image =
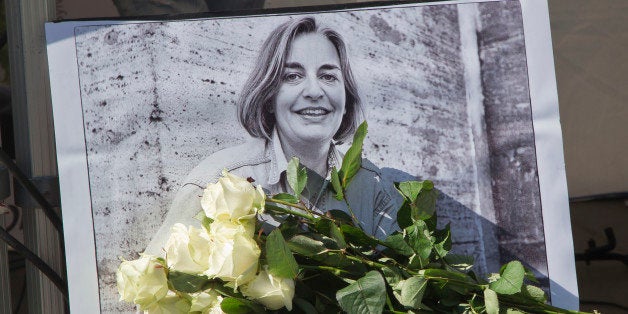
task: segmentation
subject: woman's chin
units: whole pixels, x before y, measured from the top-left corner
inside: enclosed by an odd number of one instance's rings
[[[322,133],[321,130],[317,130],[313,128],[304,127],[298,134],[293,134],[290,138],[298,144],[312,146],[311,148],[314,149],[313,145],[314,146],[323,145],[327,145],[331,142],[333,138],[333,134],[329,134],[328,130],[324,130]]]

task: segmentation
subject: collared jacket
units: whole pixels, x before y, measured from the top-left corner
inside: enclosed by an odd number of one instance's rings
[[[146,253],[159,256],[163,255],[163,248],[169,236],[171,227],[176,223],[200,227],[200,222],[194,218],[202,209],[200,203],[203,190],[209,183],[216,182],[221,175],[223,169],[245,178],[249,177],[255,180],[255,184],[260,184],[270,194],[288,191],[286,179],[287,160],[283,153],[278,137],[274,131],[272,140],[252,139],[247,143],[219,151],[206,158],[191,171],[173,200],[168,213],[161,227],[147,248]],[[350,182],[346,192],[346,197],[350,207],[365,231],[379,238],[384,238],[396,229],[396,213],[400,205],[389,193],[392,183],[382,182],[379,168],[364,158],[361,168]],[[349,209],[344,201],[337,200],[328,185],[329,181],[325,180],[316,196],[305,200],[311,206],[321,212],[336,209],[349,213]],[[343,159],[332,143],[330,154],[330,163],[334,164]],[[271,226],[277,222],[270,221]]]

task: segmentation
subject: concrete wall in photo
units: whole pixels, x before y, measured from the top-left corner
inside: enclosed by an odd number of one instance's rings
[[[499,229],[498,235],[501,259],[500,263],[506,263],[514,259],[524,260],[537,273],[547,276],[547,265],[537,169],[537,165],[529,90],[527,82],[527,70],[522,19],[518,1],[485,3],[478,6],[481,25],[479,45],[488,141],[489,145],[493,195]]]

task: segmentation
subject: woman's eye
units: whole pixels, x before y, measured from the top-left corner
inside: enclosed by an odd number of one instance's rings
[[[336,76],[332,74],[324,74],[320,76],[320,79],[327,82],[334,82],[338,80]]]
[[[301,77],[301,75],[297,73],[288,73],[284,75],[284,80],[288,82],[293,82],[299,80]]]

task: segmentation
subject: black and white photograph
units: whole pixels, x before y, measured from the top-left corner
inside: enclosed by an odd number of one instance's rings
[[[203,189],[226,171],[250,179],[270,193],[288,192],[286,169],[292,156],[307,168],[308,180],[301,199],[321,214],[336,208],[348,212],[347,204],[336,199],[330,186],[330,171],[339,167],[359,124],[366,121],[369,130],[364,141],[362,165],[347,190],[347,200],[365,231],[381,240],[397,230],[396,214],[403,201],[393,182],[430,179],[438,191],[437,212],[440,227],[451,224],[453,252],[474,256],[477,274],[498,272],[500,266],[516,258],[533,271],[546,291],[552,287],[544,222],[544,206],[539,178],[539,160],[522,7],[520,1],[493,1],[485,2],[422,4],[320,11],[148,21],[81,22],[71,26],[72,36],[59,41],[74,51],[79,105],[81,133],[83,149],[67,153],[69,165],[83,157],[90,208],[79,209],[92,220],[84,223],[92,230],[100,311],[135,313],[135,306],[119,301],[115,275],[121,259],[136,259],[142,252],[163,256],[168,231],[176,223],[201,226],[194,217],[200,212]],[[272,229],[279,222],[261,216],[262,223]],[[52,93],[56,120],[60,111]],[[60,173],[64,161],[60,150]],[[54,120],[57,128],[65,122]]]

